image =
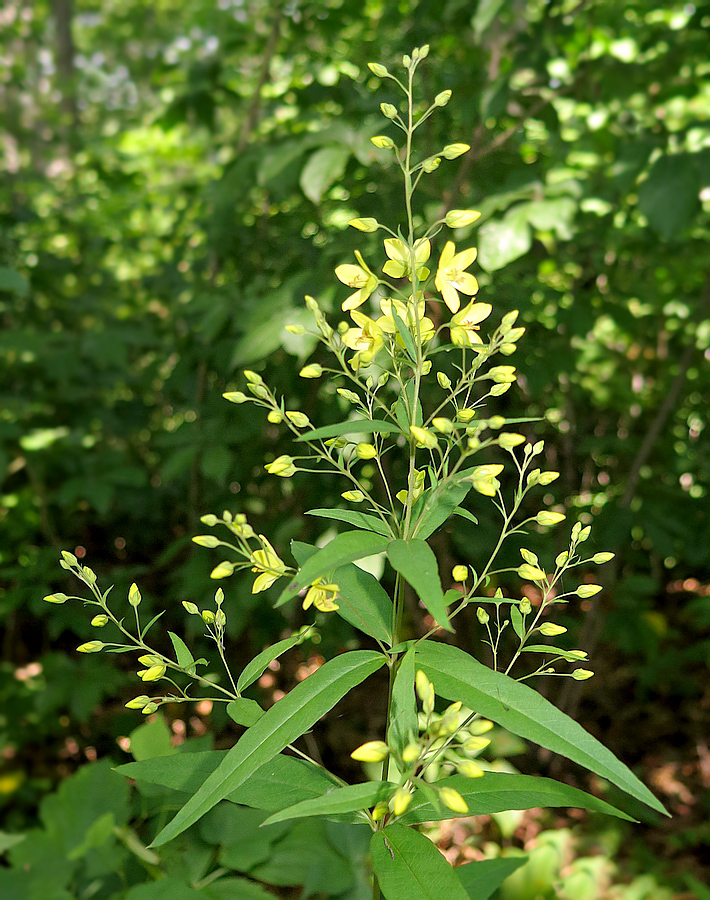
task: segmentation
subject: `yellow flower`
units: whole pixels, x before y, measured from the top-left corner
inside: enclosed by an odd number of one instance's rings
[[[398,239],[389,238],[384,241],[385,251],[389,259],[383,267],[383,272],[394,278],[408,277],[411,281],[411,255],[409,247]],[[417,277],[421,282],[429,276],[429,271],[425,264],[429,258],[431,251],[431,245],[428,239],[422,238],[414,242],[414,253]]]
[[[482,341],[478,333],[480,323],[489,316],[492,310],[492,305],[485,303],[477,303],[471,302],[452,317],[449,327],[451,340],[454,345],[464,347],[471,347],[475,345],[482,345]]]
[[[385,333],[396,335],[396,342],[403,347],[403,342],[397,329],[393,313],[393,308],[401,320],[412,334],[415,334],[418,322],[420,340],[424,343],[432,339],[435,333],[435,326],[432,320],[425,315],[425,303],[422,298],[417,302],[416,313],[413,303],[406,304],[399,300],[385,298],[380,301],[380,307],[383,315],[376,320],[378,327]]]
[[[252,588],[252,593],[258,593],[267,589],[280,577],[286,574],[287,568],[283,562],[278,556],[269,542],[263,535],[259,535],[259,540],[262,545],[262,549],[255,551],[250,558],[253,564],[252,571],[258,573]]]
[[[436,287],[440,292],[446,304],[453,314],[459,310],[460,304],[459,291],[469,296],[475,295],[479,288],[478,283],[474,276],[464,271],[475,261],[477,254],[476,248],[472,248],[456,253],[454,243],[448,240],[441,254],[435,280]]]
[[[383,345],[384,339],[382,330],[378,323],[362,313],[353,310],[351,315],[357,326],[347,329],[342,338],[346,346],[356,352],[350,362],[353,369],[357,370],[363,365],[368,365]]]
[[[308,590],[306,594],[302,605],[304,610],[308,609],[313,604],[320,612],[329,612],[337,610],[339,607],[335,601],[339,591],[339,586],[336,584],[323,583],[323,579],[317,579]]]
[[[346,264],[338,266],[335,270],[336,277],[343,283],[352,288],[356,288],[355,292],[342,303],[342,310],[349,310],[355,309],[364,303],[376,288],[378,283],[377,277],[368,267],[364,261],[360,252],[356,250],[355,255],[360,265]]]

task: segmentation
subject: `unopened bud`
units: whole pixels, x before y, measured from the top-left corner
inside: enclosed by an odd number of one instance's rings
[[[387,136],[381,135],[371,137],[371,143],[376,147],[380,149],[384,149],[393,150],[397,148],[393,140]]]
[[[249,400],[246,394],[241,391],[234,391],[232,392],[226,392],[222,394],[222,397],[232,403],[241,404]]]
[[[449,377],[443,372],[439,371],[436,376],[438,384],[442,389],[447,390],[451,387],[451,381]]]
[[[367,63],[368,67],[373,74],[377,77],[382,78],[386,77],[389,73],[386,67],[380,64],[376,63]]]
[[[574,680],[581,681],[586,680],[594,676],[594,671],[584,669],[582,668],[578,668],[572,673],[572,677]]]
[[[539,631],[543,636],[554,637],[566,633],[567,629],[564,627],[551,622],[545,622],[539,627]]]
[[[380,104],[380,108],[383,115],[387,118],[391,120],[397,117],[398,113],[396,107],[390,103],[384,102]]]
[[[445,158],[449,160],[457,158],[470,150],[470,145],[463,143],[454,143],[448,145],[443,149],[442,153]]]
[[[441,107],[445,107],[448,103],[452,95],[452,90],[445,90],[436,95],[434,102],[434,106]]]
[[[103,627],[107,624],[109,620],[108,616],[104,614],[100,614],[92,618],[91,625],[95,627]]]
[[[594,584],[584,584],[579,586],[576,592],[580,598],[585,599],[592,597],[602,591],[602,586]]]
[[[91,653],[100,652],[105,645],[102,641],[94,640],[82,644],[76,648],[78,652],[85,653]]]
[[[308,379],[313,379],[318,378],[323,374],[323,369],[320,364],[314,363],[315,364],[310,364],[302,368],[299,373],[300,377]]]
[[[467,579],[469,574],[469,570],[467,566],[463,565],[455,565],[452,570],[452,578],[457,582],[463,582]]]
[[[351,754],[351,758],[364,762],[379,762],[385,759],[389,753],[389,747],[384,741],[369,741],[357,748]]]

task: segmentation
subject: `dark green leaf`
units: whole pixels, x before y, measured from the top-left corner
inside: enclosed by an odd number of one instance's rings
[[[317,508],[307,511],[305,515],[312,515],[344,522],[355,526],[361,530],[368,530],[386,536],[392,536],[392,532],[388,525],[376,516],[359,512],[354,510]]]
[[[319,204],[324,194],[344,173],[350,154],[350,148],[334,145],[321,148],[311,155],[301,174],[300,185],[305,195],[315,204]]]
[[[230,718],[238,724],[246,727],[250,727],[256,723],[263,715],[264,711],[260,705],[255,701],[248,698],[240,697],[235,700],[227,704],[226,711]]]
[[[175,633],[168,631],[175,652],[178,665],[190,674],[195,674],[195,661],[191,652],[182,639]]]
[[[387,537],[360,530],[355,530],[338,535],[323,548],[314,553],[305,563],[279,597],[276,606],[280,606],[292,598],[303,589],[308,587],[317,579],[348,563],[376,554],[385,550],[389,542]]]
[[[453,870],[468,893],[469,900],[488,900],[507,877],[528,861],[526,856],[484,860],[457,867]]]
[[[278,812],[269,817],[263,824],[267,825],[286,820],[311,816],[330,816],[358,811],[365,811],[375,805],[378,801],[386,799],[394,790],[396,786],[387,782],[374,781],[358,784],[335,788],[319,797],[301,802]]]
[[[408,541],[400,540],[391,542],[387,548],[387,555],[394,569],[401,574],[417,593],[420,599],[439,625],[449,631],[454,632],[447,615],[436,559],[432,550],[425,541],[415,538]]]
[[[371,850],[374,870],[386,900],[468,900],[468,894],[445,858],[428,838],[413,829],[398,824],[394,824],[372,835]]]
[[[282,640],[266,648],[247,664],[239,676],[237,683],[237,689],[240,693],[259,678],[271,662],[290,649],[303,642],[304,636],[299,632],[290,637]]]
[[[349,691],[384,664],[384,657],[379,653],[364,650],[347,653],[330,660],[268,710],[255,725],[249,728],[227,755],[219,767],[155,839],[154,846],[160,846],[171,840],[200,818],[206,812],[245,782],[254,772],[282,750],[285,746],[305,732]]]
[[[458,648],[428,640],[417,647],[417,665],[422,668],[433,683],[439,696],[458,701],[520,736],[531,740],[578,763],[611,782],[657,811],[665,813],[664,807],[624,764],[579,725],[531,688],[483,665]]]
[[[399,662],[393,687],[391,708],[390,727],[387,740],[389,745],[396,748],[401,752],[411,739],[411,735],[417,733],[417,712],[415,694],[415,648],[412,644]]]
[[[467,778],[457,775],[441,780],[437,785],[452,787],[463,796],[469,807],[469,815],[486,815],[509,810],[556,807],[587,809],[615,816],[632,822],[633,818],[604,801],[573,787],[544,777],[487,772],[479,778]],[[451,811],[442,807],[439,811],[417,793],[401,821],[405,824],[415,824],[428,821],[435,821],[451,817]]]
[[[393,433],[402,433],[402,429],[394,423],[377,419],[355,419],[311,430],[299,436],[295,441],[310,441],[338,437],[342,435],[366,433],[380,433],[386,435]]]
[[[699,196],[700,180],[698,171],[692,164],[690,154],[662,155],[654,162],[646,179],[638,189],[638,209],[647,219],[651,227],[666,240],[674,238],[679,239],[682,231],[690,222],[700,206]]]

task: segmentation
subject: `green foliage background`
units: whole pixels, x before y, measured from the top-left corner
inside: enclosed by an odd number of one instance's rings
[[[368,60],[388,63],[417,44],[431,44],[428,94],[452,87],[456,102],[431,124],[427,139],[435,149],[447,138],[469,141],[472,152],[432,175],[428,220],[440,213],[440,201],[483,211],[469,241],[479,246],[481,294],[499,316],[517,307],[528,330],[517,359],[526,414],[546,417],[535,433],[547,441],[545,466],[563,473],[549,493],[593,527],[595,546],[619,552],[600,602],[565,622],[592,653],[603,686],[582,707],[593,723],[620,736],[653,701],[656,738],[689,749],[695,737],[693,712],[707,696],[710,553],[708,413],[710,398],[710,66],[707,60],[708,3],[409,0],[305,0],[281,5],[254,0],[11,2],[0,19],[6,51],[0,63],[0,94],[5,109],[0,200],[0,620],[3,629],[0,734],[9,829],[22,828],[42,795],[84,756],[85,746],[119,759],[114,738],[135,728],[135,715],[121,708],[132,689],[128,670],[70,652],[93,631],[71,608],[43,605],[43,595],[66,587],[56,566],[59,549],[85,548],[90,565],[121,592],[137,579],[147,600],[184,634],[181,600],[207,601],[212,555],[189,544],[201,514],[223,508],[241,509],[284,552],[291,538],[317,540],[320,526],[301,515],[308,506],[336,505],[343,485],[319,483],[317,497],[303,475],[287,483],[263,476],[264,461],[283,452],[281,433],[220,396],[238,384],[238,369],[248,364],[319,424],[340,416],[339,398],[296,376],[314,347],[282,326],[303,321],[305,292],[339,309],[332,272],[364,239],[345,223],[393,207],[396,181],[368,140],[383,128],[376,105],[388,98],[365,67]],[[230,626],[235,656],[252,654],[300,623],[299,613],[257,604],[248,580],[229,582]],[[483,515],[478,529],[464,521],[435,540],[441,568],[475,560],[490,526]],[[647,749],[626,736],[623,758],[639,762]],[[342,625],[322,638],[337,647],[355,639]],[[571,712],[579,703],[572,681],[558,699]],[[539,537],[540,558],[555,556],[554,537]],[[471,621],[459,639],[472,642],[477,626]]]

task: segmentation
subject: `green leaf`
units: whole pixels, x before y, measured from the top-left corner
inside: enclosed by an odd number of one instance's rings
[[[405,383],[404,390],[398,398],[393,407],[393,414],[402,428],[402,433],[409,434],[409,430],[410,424],[422,426],[423,420],[423,413],[420,399],[417,397],[415,402],[415,385],[413,379]],[[414,405],[414,421],[410,423],[410,419],[408,411],[408,405],[410,410]]]
[[[401,752],[411,739],[410,735],[417,732],[417,713],[414,684],[415,680],[415,647],[413,642],[399,662],[393,686],[390,723],[387,741],[389,745],[396,748]]]
[[[351,151],[343,146],[334,145],[321,148],[312,154],[301,173],[299,183],[305,195],[315,204],[319,204],[324,194],[344,173]]]
[[[355,526],[361,530],[368,530],[386,536],[392,536],[392,532],[388,525],[376,516],[363,513],[354,510],[317,508],[307,511],[305,515],[312,515],[344,522]]]
[[[438,528],[446,522],[464,500],[472,488],[472,483],[450,482],[431,493],[426,501],[425,506],[415,530],[415,536],[422,539],[426,539]],[[468,513],[473,520],[477,524],[475,517]]]
[[[278,755],[262,766],[245,782],[224,798],[230,802],[268,811],[275,811],[321,795],[334,787],[335,783],[325,770],[307,762],[290,756]],[[206,780],[213,774],[225,759],[229,751],[185,752],[174,756],[151,759],[119,766],[114,770],[126,777],[190,794],[195,794]]]
[[[464,508],[459,506],[455,508],[452,512],[453,515],[457,515],[471,522],[475,525],[479,525],[478,519],[471,512]]]
[[[412,335],[403,320],[402,320],[393,304],[391,305],[391,314],[399,335],[401,338],[407,353],[412,363],[416,365],[417,355],[416,346]]]
[[[239,676],[237,682],[237,689],[240,694],[261,676],[271,662],[293,647],[303,642],[305,636],[300,633],[296,633],[288,638],[282,640],[266,648],[247,664]]]
[[[305,563],[294,578],[283,591],[276,604],[277,607],[282,605],[319,578],[350,562],[384,551],[390,541],[387,537],[360,530],[355,530],[338,535],[323,548],[314,553]]]
[[[0,291],[14,293],[22,297],[26,297],[29,293],[29,282],[25,277],[15,270],[0,266]]]
[[[317,798],[304,801],[273,814],[263,824],[268,825],[285,820],[319,815],[328,816],[367,810],[379,801],[387,798],[394,790],[396,786],[387,782],[375,781],[336,788]]]
[[[699,197],[700,181],[698,170],[692,164],[691,155],[686,153],[660,156],[652,165],[647,178],[641,184],[638,190],[638,209],[647,219],[651,228],[667,240],[680,237],[682,230],[689,224],[700,205]]]
[[[0,831],[0,854],[4,853],[11,848],[25,840],[26,834],[14,834]]]
[[[507,877],[527,862],[528,857],[522,856],[479,861],[456,867],[454,872],[468,893],[470,900],[488,900]]]
[[[578,656],[571,655],[571,651],[549,645],[525,645],[524,650],[527,652],[533,652],[546,654],[549,656],[560,656],[569,662],[581,662]]]
[[[273,706],[246,732],[229,752],[219,767],[155,839],[154,846],[161,846],[181,833],[221,800],[245,782],[254,772],[282,750],[288,744],[304,733],[354,687],[382,666],[385,660],[380,653],[365,650],[347,653],[330,660]]]
[[[355,419],[314,429],[295,438],[295,442],[310,441],[338,437],[342,435],[366,433],[381,433],[385,435],[392,433],[403,433],[397,424],[377,419]]]
[[[446,786],[454,788],[463,796],[469,807],[469,815],[485,815],[510,810],[556,807],[586,809],[604,813],[629,821],[634,819],[605,801],[576,788],[544,777],[488,772],[478,778],[467,778],[458,774],[437,782],[438,787]],[[449,818],[452,812],[442,807],[438,809],[417,793],[405,815],[401,818],[402,824],[415,824]]]
[[[260,705],[255,701],[244,697],[240,697],[235,700],[228,703],[226,707],[226,711],[230,718],[238,724],[246,727],[250,727],[256,723],[263,715],[264,711]]]
[[[189,674],[194,674],[196,670],[194,657],[189,649],[182,639],[175,633],[168,631],[176,656],[176,660],[179,666],[185,670]]]
[[[469,900],[467,892],[457,877],[453,869],[431,841],[422,834],[400,824],[394,824],[372,835],[371,849],[374,871],[386,900],[447,900]]]
[[[137,761],[145,760],[155,757],[163,757],[176,753],[176,749],[171,746],[171,740],[172,734],[161,714],[153,721],[142,724],[132,731],[129,736],[131,753]]]
[[[455,647],[431,641],[425,641],[417,647],[417,665],[423,669],[435,686],[438,695],[451,700],[460,700],[465,705],[516,734],[564,756],[606,779],[655,810],[667,814],[663,806],[626,766],[597,740],[533,689],[483,665],[463,651]]]
[[[420,599],[439,625],[449,631],[454,632],[447,615],[435,554],[425,541],[415,538],[408,541],[400,540],[391,542],[387,548],[387,555],[394,569],[401,574],[417,593]]]
[[[353,564],[337,568],[333,575],[334,580],[340,589],[337,601],[339,606],[338,614],[349,623],[387,646],[391,646],[392,608],[392,601],[385,590],[374,576]]]
[[[472,24],[477,38],[480,38],[483,33],[490,25],[498,14],[505,1],[506,0],[479,0],[475,13],[472,19]]]
[[[532,239],[531,230],[524,212],[518,212],[516,207],[501,220],[491,220],[485,223],[479,230],[478,244],[479,250],[478,260],[482,268],[489,273],[498,270],[527,253],[532,245]]]
[[[510,610],[511,620],[511,624],[517,636],[522,639],[525,633],[523,617],[517,604],[512,604]]]

